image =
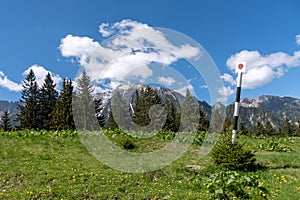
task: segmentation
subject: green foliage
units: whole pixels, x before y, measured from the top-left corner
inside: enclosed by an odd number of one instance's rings
[[[241,121],[239,125],[239,134],[243,135],[247,135],[251,134],[251,131],[245,127],[244,123]]]
[[[263,124],[259,121],[257,121],[254,127],[253,132],[256,136],[261,135],[266,135],[265,132],[265,130]]]
[[[78,81],[77,90],[78,90],[77,94],[73,96],[73,101],[74,119],[76,124],[76,128],[80,130],[94,130],[99,129],[99,124],[96,117],[95,112],[96,108],[95,107],[95,103],[93,99],[92,92],[94,91],[93,87],[94,87],[88,75],[85,71],[83,71]]]
[[[141,126],[146,126],[150,124],[151,120],[149,114],[150,109],[153,105],[157,104],[161,105],[162,103],[161,99],[158,95],[156,91],[150,86],[146,86],[146,88],[141,89],[139,94],[137,91],[137,95],[136,100],[133,107],[134,111],[133,122]]]
[[[258,179],[258,175],[246,174],[242,174],[238,172],[234,171],[219,171],[219,172],[212,174],[209,178],[205,179],[205,185],[207,189],[207,195],[208,199],[261,199],[267,195],[267,189],[261,185]]]
[[[123,129],[127,131],[131,129],[132,123],[131,124],[132,120],[130,114],[128,103],[126,103],[124,99],[122,97],[121,93],[117,88],[114,92],[112,99],[111,108],[110,112],[109,113],[108,125],[110,129],[114,130],[118,128],[119,129]]]
[[[268,163],[268,168],[254,172],[228,171],[221,171],[219,167],[212,163],[209,157],[199,158],[198,146],[192,145],[189,150],[177,160],[163,169],[146,173],[126,173],[115,170],[96,160],[85,148],[77,135],[84,133],[68,131],[48,131],[21,130],[9,132],[0,132],[0,161],[1,165],[0,182],[0,199],[153,199],[264,199],[275,199],[279,200],[294,199],[300,199],[300,181],[299,176],[300,168],[300,137],[291,137],[279,138],[285,144],[289,144],[295,151],[290,153],[284,152],[256,152],[259,162]],[[156,138],[148,139],[146,141],[126,136],[124,131],[116,130],[105,133],[113,143],[118,143],[119,147],[124,149],[123,142],[127,137],[136,147],[125,151],[138,152],[147,152],[162,148],[167,143]],[[262,136],[256,137],[243,135],[238,140],[248,142],[254,150],[260,142],[267,142],[271,137]],[[200,166],[200,171],[188,170],[185,166],[190,164]],[[158,146],[159,142],[163,145]]]
[[[10,131],[12,128],[10,121],[9,114],[8,110],[5,110],[4,113],[1,118],[0,125],[0,129],[2,129],[4,131]]]
[[[255,170],[256,166],[255,164],[256,160],[252,151],[248,150],[245,144],[246,143],[239,143],[238,141],[234,144],[232,144],[231,136],[231,132],[227,131],[222,134],[214,147],[211,152],[211,156],[215,164],[216,164],[226,169],[233,170],[241,170],[250,171]]]
[[[73,81],[64,79],[63,82],[62,89],[58,98],[55,105],[55,108],[51,114],[51,127],[52,129],[61,130],[74,130],[75,128],[73,115],[72,104],[72,99],[73,87],[72,82]]]
[[[39,128],[42,129],[49,130],[51,127],[51,120],[48,120],[52,118],[53,110],[55,109],[55,105],[58,97],[58,93],[56,89],[55,90],[56,84],[54,84],[50,73],[48,72],[44,81],[44,83],[41,89],[39,102],[40,108],[40,121]]]
[[[31,69],[23,81],[23,85],[22,83],[23,89],[21,95],[21,103],[18,108],[19,108],[20,112],[17,116],[16,120],[20,122],[20,124],[19,128],[24,129],[38,129],[40,124],[39,118],[40,116],[39,94],[39,89],[36,81],[36,77],[32,69]]]
[[[175,107],[173,103],[170,100],[166,99],[164,107],[167,114],[166,119],[165,125],[164,125],[163,129],[165,130],[169,130],[174,132],[178,131],[180,124],[180,113],[177,112]]]
[[[262,151],[279,152],[290,152],[295,151],[291,147],[285,144],[284,143],[283,138],[274,137],[270,137],[270,139],[269,140],[264,142],[265,143],[260,143],[258,146],[258,150]]]
[[[281,135],[284,136],[295,136],[296,134],[296,127],[292,124],[288,118],[285,118],[284,120],[284,124],[281,130]]]
[[[181,122],[180,120],[181,130],[184,131],[195,131],[198,129],[199,125],[200,118],[199,111],[200,110],[199,107],[198,101],[193,97],[188,89],[187,89],[185,98],[183,103],[181,107]]]

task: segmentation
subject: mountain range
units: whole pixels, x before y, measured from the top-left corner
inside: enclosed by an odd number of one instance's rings
[[[264,124],[268,119],[275,128],[283,126],[284,120],[286,117],[290,120],[292,124],[298,124],[298,120],[300,120],[300,99],[289,97],[283,97],[267,95],[264,95],[257,98],[244,98],[240,100],[239,121],[243,122],[246,127],[252,129],[257,121],[259,121]],[[95,94],[96,114],[98,118],[102,118],[104,123],[107,123],[113,94],[112,92],[104,92]],[[167,99],[175,105],[176,109],[180,109],[180,104],[184,101],[184,96],[179,93],[167,88],[162,87],[158,88],[155,87],[156,92],[161,98],[163,103]],[[144,86],[140,84],[134,85],[125,85],[118,88],[123,100],[130,102],[128,108],[131,113],[134,113],[132,106],[134,103],[136,96],[135,90],[141,90]],[[9,111],[11,119],[15,118],[18,111],[17,107],[19,103],[18,101],[14,102],[5,101],[1,100],[0,103],[0,118],[5,110]],[[204,101],[198,101],[200,107],[209,119],[211,116],[212,106]],[[218,106],[226,110],[226,115],[229,119],[233,119],[234,103],[232,103],[226,106],[218,103]],[[13,125],[15,123],[11,120]]]

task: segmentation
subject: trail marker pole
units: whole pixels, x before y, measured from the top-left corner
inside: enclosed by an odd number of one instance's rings
[[[236,96],[234,111],[234,119],[233,123],[232,138],[232,144],[235,144],[237,131],[238,127],[239,108],[240,100],[241,89],[242,81],[242,76],[243,74],[246,70],[246,63],[244,62],[240,62],[236,64],[236,73],[238,73],[237,83]]]

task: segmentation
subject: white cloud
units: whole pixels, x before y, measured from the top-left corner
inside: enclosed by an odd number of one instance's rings
[[[189,84],[190,85],[187,85],[177,89],[175,89],[175,91],[185,96],[187,91],[187,88],[191,93],[193,90],[193,86]]]
[[[158,77],[158,81],[163,84],[170,86],[174,84],[176,82],[174,78],[170,77]]]
[[[230,87],[228,86],[224,86],[218,89],[218,93],[222,96],[218,98],[217,100],[218,101],[216,102],[227,103],[228,99],[234,94],[234,90]]]
[[[62,39],[59,48],[64,57],[75,58],[86,71],[91,78],[92,81],[96,81],[107,78],[113,81],[119,82],[127,80],[131,78],[140,79],[146,79],[153,74],[152,69],[148,66],[152,63],[157,63],[166,66],[171,64],[181,59],[195,59],[202,55],[201,54],[200,49],[189,44],[176,45],[172,44],[162,32],[151,27],[146,24],[130,20],[123,20],[113,24],[104,23],[99,26],[99,31],[104,38],[118,33],[121,33],[105,41],[105,45],[99,43],[93,40],[92,38],[69,35]]]
[[[60,82],[62,79],[59,75],[53,73],[47,70],[43,67],[38,65],[33,65],[30,67],[21,74],[24,76],[26,76],[29,72],[32,69],[36,77],[37,84],[38,84],[40,88],[43,85],[45,78],[48,73],[49,72],[51,76],[53,81],[56,85],[56,89],[58,89],[58,86]]]
[[[12,81],[8,79],[6,75],[5,76],[4,72],[0,71],[0,86],[7,89],[11,91],[20,92],[22,89],[22,84],[19,84]]]
[[[221,76],[221,79],[230,84],[231,85],[235,85],[236,84],[236,80],[233,79],[232,75],[225,73]]]
[[[300,45],[300,34],[296,35],[295,40],[296,38],[296,44],[299,45]]]
[[[287,70],[292,67],[300,67],[300,51],[295,51],[293,55],[289,55],[283,52],[278,52],[267,55],[263,55],[256,51],[252,51],[244,50],[231,56],[227,61],[227,65],[229,69],[233,72],[235,68],[235,63],[242,61],[246,61],[247,65],[247,72],[244,74],[242,86],[246,89],[253,89],[266,84],[270,83],[274,78],[278,78],[284,75]],[[226,82],[230,83],[232,85],[234,82],[232,76],[228,74],[224,74],[221,78]]]
[[[46,76],[48,72],[50,72],[50,74],[54,83],[56,84],[56,89],[58,89],[59,82],[62,80],[60,76],[56,74],[54,74],[44,68],[44,67],[37,65],[33,65],[30,67],[21,74],[24,76],[26,76],[29,72],[31,68],[35,74],[37,83],[38,84],[40,88],[44,82]],[[17,83],[10,80],[4,73],[5,72],[0,71],[0,86],[7,89],[11,91],[19,92],[22,91],[23,87],[22,88],[22,83]]]

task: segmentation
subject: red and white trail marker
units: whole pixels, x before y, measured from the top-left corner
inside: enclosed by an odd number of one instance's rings
[[[238,73],[237,82],[236,98],[235,102],[234,113],[232,136],[232,144],[235,144],[236,137],[238,125],[239,110],[240,98],[241,93],[242,77],[243,73],[247,72],[246,71],[246,62],[238,62],[236,65],[236,73]]]
[[[235,68],[236,73],[242,73],[240,72],[245,73],[246,71],[246,62],[238,62],[236,65],[236,70]]]

